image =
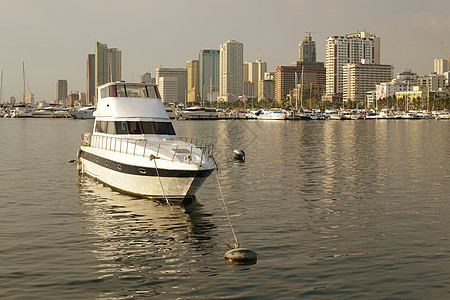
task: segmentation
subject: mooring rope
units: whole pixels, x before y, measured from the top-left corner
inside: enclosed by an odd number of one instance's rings
[[[160,184],[164,195],[164,197],[168,206],[171,206],[169,201],[166,195],[162,182],[160,177],[158,168],[156,162],[156,157],[152,155],[151,154],[150,159],[154,161],[155,167]]]
[[[218,185],[223,203],[225,211],[226,211],[227,219],[228,219],[231,230],[234,237],[235,243],[235,248],[239,248],[239,244],[233,227],[229,214],[228,210],[223,194],[219,179],[217,172],[216,171],[216,176]]]

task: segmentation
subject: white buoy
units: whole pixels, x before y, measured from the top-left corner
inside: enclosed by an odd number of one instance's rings
[[[245,152],[243,150],[239,149],[234,149],[232,153],[232,159],[237,160],[244,161],[245,159]]]
[[[257,254],[253,251],[249,249],[245,248],[237,248],[229,251],[225,253],[224,258],[227,263],[231,265],[249,265],[256,264],[257,260]]]

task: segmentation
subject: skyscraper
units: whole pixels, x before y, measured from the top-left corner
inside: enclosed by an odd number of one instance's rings
[[[188,72],[187,85],[187,101],[190,102],[196,102],[200,100],[199,91],[199,61],[197,60],[191,60],[186,63],[186,67]]]
[[[95,54],[88,54],[87,61],[87,70],[86,87],[87,103],[91,105],[94,104],[95,100],[95,70]]]
[[[56,98],[57,102],[62,104],[62,103],[68,99],[68,85],[67,80],[57,80],[56,87]]]
[[[243,90],[243,44],[234,40],[228,40],[227,42],[220,45],[220,68],[219,91],[219,96],[218,100],[228,102],[232,102],[237,101]]]
[[[351,34],[344,36],[332,36],[327,38],[326,55],[326,100],[338,99],[342,99],[343,87],[343,66],[348,63],[352,64],[357,63],[376,64],[380,64],[380,38],[374,35],[364,31],[359,33]]]
[[[449,61],[446,59],[436,58],[434,61],[434,72],[440,75],[443,75],[444,73],[449,71]]]
[[[200,98],[202,102],[211,101],[216,101],[219,94],[219,66],[220,68],[219,59],[220,57],[219,50],[200,50],[199,55],[199,88]]]
[[[307,36],[304,39],[304,40],[299,43],[299,61],[302,62],[316,62],[316,43],[312,39],[310,31]]]
[[[96,42],[95,53],[95,99],[97,99],[97,88],[98,86],[108,82],[121,81],[121,51],[116,48],[108,48],[107,44],[103,44],[99,42]]]
[[[261,60],[257,60],[254,62],[250,61],[246,61],[243,66],[243,79],[244,89],[243,93],[244,95],[257,98],[258,96],[258,86],[259,81],[264,79],[264,73],[267,72],[267,63]]]

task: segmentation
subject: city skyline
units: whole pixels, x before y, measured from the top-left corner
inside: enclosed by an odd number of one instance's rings
[[[52,100],[55,95],[54,80],[63,79],[68,80],[68,90],[86,91],[86,56],[94,52],[95,42],[99,41],[120,49],[123,56],[123,80],[138,81],[141,75],[149,71],[154,74],[156,68],[161,66],[173,68],[184,67],[187,61],[198,58],[200,49],[219,49],[220,43],[232,39],[244,44],[244,61],[265,60],[268,71],[274,72],[275,66],[287,65],[298,58],[298,45],[304,38],[306,32],[310,32],[317,48],[317,61],[325,62],[326,37],[366,30],[381,38],[381,63],[394,65],[396,73],[408,68],[419,74],[433,73],[434,58],[446,58],[440,42],[443,41],[449,49],[450,43],[446,30],[450,24],[450,7],[446,1],[434,0],[425,3],[417,1],[378,1],[376,5],[369,1],[359,1],[357,6],[353,1],[323,1],[289,0],[276,2],[256,0],[240,1],[231,0],[226,2],[200,0],[187,3],[176,0],[164,2],[148,1],[136,1],[126,5],[116,0],[104,1],[79,1],[58,6],[55,0],[45,0],[45,4],[29,0],[16,1],[0,0],[0,5],[7,14],[0,19],[4,47],[0,52],[0,69],[4,71],[2,95],[3,103],[12,95],[20,100],[23,90],[21,63],[25,61],[25,70],[31,93],[35,94],[35,101]],[[219,22],[217,16],[228,16],[227,21]],[[248,12],[251,12],[259,18],[248,18]],[[200,18],[190,18],[194,14],[198,14]]]

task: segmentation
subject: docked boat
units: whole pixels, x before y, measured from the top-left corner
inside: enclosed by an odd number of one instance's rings
[[[326,109],[325,112],[326,118],[330,120],[340,120],[342,119],[342,115],[337,112],[339,111],[332,109]]]
[[[32,112],[32,116],[35,118],[70,118],[69,110],[61,107],[59,106],[49,106],[38,110],[36,110]]]
[[[82,135],[83,143],[78,152],[78,170],[118,190],[131,194],[165,200],[171,202],[189,201],[195,199],[195,194],[205,180],[217,168],[213,156],[213,145],[196,140],[196,145],[190,140],[177,137],[171,122],[164,108],[156,85],[148,83],[134,83],[116,82],[105,84],[99,87],[97,108],[94,114],[95,120],[93,132]]]
[[[216,109],[215,108],[205,107],[189,107],[180,112],[180,118],[185,119],[195,120],[208,119],[217,119],[218,117],[218,113]]]
[[[9,117],[14,118],[32,118],[33,116],[33,107],[30,107],[32,106],[20,103],[19,104],[12,106],[14,107],[10,110]]]
[[[287,117],[287,113],[281,109],[279,108],[264,108],[266,109],[261,109],[257,114],[257,119],[264,120],[285,120]]]
[[[95,111],[96,107],[94,106],[88,106],[84,107],[81,107],[76,109],[72,109],[68,111],[72,118],[77,119],[94,119],[93,112]]]
[[[170,119],[177,119],[178,112],[177,111],[174,107],[165,107],[165,110],[167,114]]]

